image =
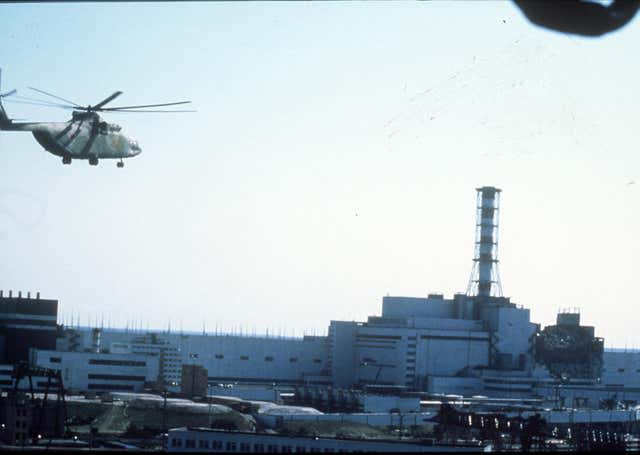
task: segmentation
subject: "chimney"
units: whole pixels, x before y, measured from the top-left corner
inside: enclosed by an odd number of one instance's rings
[[[30,299],[31,298],[30,293],[30,291],[28,291],[27,294],[27,298]]]
[[[40,292],[37,292],[36,295],[36,299],[38,299],[39,301],[40,297]]]
[[[4,297],[3,296],[3,290],[0,290],[0,298]]]
[[[483,298],[487,298],[494,295],[502,296],[502,290],[498,270],[498,217],[500,202],[500,194],[501,190],[493,187],[477,188],[477,201],[476,208],[477,214],[474,264],[471,277],[467,291],[467,295],[473,295]]]
[[[12,290],[9,290],[9,298],[12,298]]]
[[[22,297],[22,293],[23,292],[19,291],[18,296],[19,299],[23,298]]]

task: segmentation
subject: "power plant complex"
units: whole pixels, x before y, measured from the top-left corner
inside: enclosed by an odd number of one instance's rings
[[[68,327],[54,324],[59,302],[9,293],[0,294],[0,364],[0,387],[8,389],[14,386],[12,370],[21,361],[44,371],[59,371],[66,390],[99,393],[186,390],[222,390],[228,385],[253,391],[280,388],[302,396],[304,390],[324,390],[323,394],[336,395],[337,391],[365,391],[426,398],[454,396],[464,399],[530,400],[556,407],[595,409],[612,400],[635,406],[640,399],[640,352],[604,349],[603,339],[595,337],[594,327],[581,326],[578,311],[559,312],[556,324],[543,328],[530,320],[530,311],[503,297],[498,268],[498,236],[501,190],[493,187],[477,188],[475,243],[472,272],[466,291],[449,297],[432,293],[425,297],[383,296],[381,314],[368,317],[366,321],[330,321],[327,336],[306,336],[299,338],[113,329],[94,327]],[[35,389],[45,387],[44,380],[35,380]]]
[[[299,338],[184,333],[60,326],[52,325],[59,302],[9,293],[0,294],[1,309],[0,360],[7,365],[22,359],[40,367],[62,369],[69,388],[111,391],[139,390],[150,380],[173,388],[180,384],[182,365],[199,365],[207,369],[209,384],[229,383],[331,386],[335,388],[350,388],[370,385],[403,387],[409,390],[446,394],[533,397],[555,396],[555,385],[562,380],[563,399],[581,399],[596,406],[600,399],[615,395],[636,400],[640,395],[640,354],[633,352],[604,351],[603,340],[595,337],[593,327],[581,327],[579,312],[558,313],[557,325],[544,328],[530,320],[530,312],[503,296],[498,269],[498,232],[501,190],[491,187],[477,188],[475,251],[471,276],[466,291],[448,298],[438,293],[423,297],[383,296],[381,314],[361,322],[330,321],[328,336],[306,336]],[[92,372],[106,365],[119,366],[139,373],[112,375]]]

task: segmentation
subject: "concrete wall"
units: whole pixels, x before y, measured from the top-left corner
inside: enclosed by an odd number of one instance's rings
[[[159,367],[158,357],[130,354],[101,354],[85,352],[71,352],[36,350],[31,350],[31,362],[34,366],[62,371],[63,382],[66,389],[78,391],[142,391],[145,383],[156,381],[158,377]]]
[[[207,368],[210,383],[252,382],[257,383],[303,383],[306,377],[318,377],[328,372],[328,342],[326,337],[283,338],[273,338],[261,336],[244,336],[203,334],[188,334],[157,332],[156,337],[171,346],[178,358],[172,358],[171,373],[180,378],[181,364],[194,364]],[[103,329],[101,336],[101,342],[104,349],[115,344],[130,344],[138,350],[144,348],[143,344],[133,342],[142,337],[148,337],[152,332],[126,331]],[[85,333],[82,339],[84,349],[89,347],[90,337]],[[148,345],[148,349],[158,351],[158,346]],[[83,328],[79,330],[89,333],[90,329]]]
[[[494,346],[499,356],[499,362],[493,366],[504,369],[518,369],[522,367],[529,371],[533,368],[533,360],[531,346],[531,338],[536,332],[537,328],[536,324],[530,322],[530,313],[528,309],[505,306],[484,307],[481,312],[482,319],[486,321],[488,326],[494,333]],[[524,358],[524,365],[519,359]]]
[[[384,330],[369,330],[364,333],[359,331],[356,341],[356,370],[354,383],[405,385],[406,358],[406,340],[399,335],[400,331]],[[396,339],[372,338],[377,336],[393,336],[398,338]],[[363,334],[368,338],[362,338]]]
[[[430,330],[401,327],[384,327],[364,324],[358,326],[355,338],[355,358],[349,361],[355,366],[354,383],[389,384],[414,387],[424,390],[425,378],[430,375],[441,376],[454,376],[469,366],[487,367],[489,360],[489,336],[487,332],[479,331],[439,330]],[[349,347],[345,346],[335,349],[347,351]],[[340,387],[347,387],[351,385],[345,382]]]
[[[431,393],[460,395],[467,397],[480,394],[483,390],[481,380],[478,378],[454,377],[449,377],[429,376],[427,381],[428,387],[427,391]]]
[[[407,325],[410,327],[422,329],[434,329],[447,330],[480,331],[484,330],[482,321],[476,320],[459,319],[437,318],[409,317],[407,319]]]
[[[601,379],[602,385],[623,385],[633,387],[640,387],[640,351],[605,351],[603,355],[603,369]]]
[[[436,318],[447,318],[451,319],[456,318],[456,307],[451,299],[437,298],[424,298],[408,297],[387,296],[383,297],[382,317],[413,317]]]
[[[417,369],[421,375],[452,376],[460,372],[467,366],[487,366],[489,359],[489,335],[485,332],[447,331],[420,331],[417,355]]]
[[[201,365],[208,369],[210,381],[232,382],[236,381],[257,382],[296,382],[303,383],[307,376],[320,376],[327,368],[327,338],[286,339],[228,336],[190,336],[181,340],[182,361]]]
[[[356,358],[356,335],[359,326],[357,322],[337,321],[331,321],[329,329],[329,346],[330,370],[334,387],[347,388],[351,386],[356,380],[356,373],[358,361]]]

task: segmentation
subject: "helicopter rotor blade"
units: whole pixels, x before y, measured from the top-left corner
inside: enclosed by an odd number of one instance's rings
[[[8,101],[6,102],[21,104],[35,105],[37,106],[57,108],[75,110],[73,109],[77,109],[76,107],[64,105],[58,105],[50,103],[46,103],[30,101],[20,100],[22,99],[15,99],[11,98],[5,101]]]
[[[109,114],[134,113],[183,113],[198,112],[195,110],[108,110],[104,111]]]
[[[65,104],[56,103],[46,100],[44,100],[17,95],[12,97],[10,101],[16,100],[43,104],[53,107],[70,108],[77,108],[71,105]]]
[[[74,102],[55,95],[33,87],[27,87],[30,89],[35,91],[49,96],[73,105],[78,108],[82,107],[78,104]]]
[[[163,103],[159,104],[139,105],[129,106],[125,106],[109,108],[101,109],[104,111],[115,111],[133,109],[143,108],[156,107],[170,106],[188,104],[192,101],[180,101],[182,102]]]
[[[123,94],[123,92],[121,91],[116,91],[111,95],[100,102],[94,106],[90,106],[90,110],[98,111],[96,110],[102,110],[102,107],[113,100],[114,99]]]

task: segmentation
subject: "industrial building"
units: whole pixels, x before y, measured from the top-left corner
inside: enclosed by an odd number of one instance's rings
[[[21,315],[48,302],[49,313],[38,315],[47,335],[31,347],[31,360],[37,366],[71,371],[64,375],[66,387],[98,390],[95,375],[119,375],[137,379],[103,379],[101,391],[109,387],[132,387],[137,391],[144,383],[154,382],[179,392],[183,365],[197,365],[207,371],[207,380],[210,386],[231,383],[363,389],[366,385],[403,387],[404,389],[435,394],[486,395],[491,397],[541,398],[597,408],[601,400],[614,398],[640,402],[640,353],[605,351],[603,340],[595,336],[595,328],[580,326],[580,315],[576,311],[561,311],[555,325],[543,328],[530,320],[530,311],[503,296],[498,269],[498,228],[501,190],[491,187],[477,188],[474,255],[472,273],[465,292],[448,297],[430,293],[427,297],[383,296],[381,314],[368,317],[366,321],[330,321],[328,336],[307,336],[300,338],[68,327],[56,332],[54,316],[57,302],[36,300],[36,305],[2,300],[12,304],[3,314]],[[108,364],[96,364],[98,358],[121,363],[102,370]],[[136,367],[126,362],[147,362]],[[58,334],[56,343],[50,335]]]
[[[39,291],[33,299],[28,291],[24,297],[21,290],[15,296],[11,290],[5,295],[3,290],[0,290],[0,364],[12,364],[22,361],[28,361],[30,348],[45,349],[56,349],[58,300],[41,299]]]

